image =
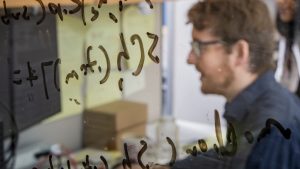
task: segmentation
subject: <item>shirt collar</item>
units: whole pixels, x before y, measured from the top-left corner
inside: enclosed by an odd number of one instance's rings
[[[270,70],[261,75],[251,84],[247,87],[232,100],[232,102],[227,102],[225,105],[225,111],[224,118],[227,120],[240,122],[244,118],[248,111],[247,111],[250,107],[257,99],[260,95],[261,95],[268,89],[274,85],[275,81],[274,76],[274,72]]]

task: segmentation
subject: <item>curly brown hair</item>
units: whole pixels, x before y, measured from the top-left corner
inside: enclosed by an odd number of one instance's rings
[[[195,4],[188,12],[188,16],[189,22],[193,24],[194,28],[199,31],[210,29],[214,35],[220,37],[224,41],[231,45],[240,40],[246,40],[249,44],[250,52],[250,71],[254,73],[261,73],[274,67],[272,56],[274,49],[274,26],[265,3],[260,0],[205,0]]]

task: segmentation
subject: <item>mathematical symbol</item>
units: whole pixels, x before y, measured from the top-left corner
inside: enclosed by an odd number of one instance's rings
[[[25,80],[30,81],[30,85],[32,88],[33,84],[33,80],[37,80],[38,78],[38,76],[34,76],[34,74],[36,71],[35,70],[31,68],[30,63],[31,62],[27,62],[28,73],[29,75],[27,79]]]
[[[13,80],[13,83],[19,85],[23,84],[22,83],[22,80],[20,79],[16,80]],[[12,73],[14,74],[20,74],[21,71],[19,70],[17,70]]]

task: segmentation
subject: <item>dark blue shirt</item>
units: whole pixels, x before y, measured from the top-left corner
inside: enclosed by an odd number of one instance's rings
[[[183,160],[176,162],[172,169],[179,169],[195,168],[208,169],[244,169],[300,169],[300,102],[298,98],[276,82],[272,71],[268,71],[256,79],[253,83],[235,97],[232,102],[226,104],[224,117],[228,123],[232,124],[236,136],[237,150],[233,155],[226,155],[222,156],[214,150],[199,154],[195,157],[191,156]],[[231,139],[233,138],[229,137],[229,141],[225,148],[232,149]],[[268,130],[266,123],[271,122]],[[280,126],[285,130],[280,132]],[[292,132],[289,134],[288,129]],[[277,126],[273,125],[277,122]],[[247,132],[247,138],[245,135]]]

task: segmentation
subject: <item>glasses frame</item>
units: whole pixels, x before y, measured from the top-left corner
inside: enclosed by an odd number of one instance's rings
[[[201,52],[204,48],[205,47],[210,45],[221,44],[228,44],[225,41],[221,40],[204,41],[197,40],[193,40],[191,43],[192,50],[195,54],[198,57],[196,58],[200,58],[201,54]]]

